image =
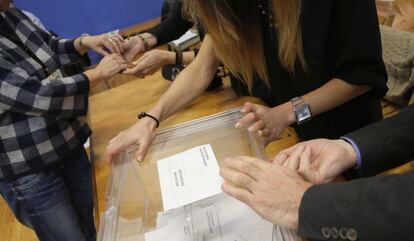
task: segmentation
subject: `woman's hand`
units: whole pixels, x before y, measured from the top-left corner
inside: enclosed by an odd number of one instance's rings
[[[90,82],[91,87],[93,87],[97,85],[100,81],[108,79],[119,73],[127,68],[127,64],[123,58],[123,57],[117,54],[111,54],[106,56],[105,56],[95,68],[87,71],[85,71],[85,73],[88,77]]]
[[[236,128],[240,128],[247,127],[249,131],[253,133],[257,133],[261,136],[265,138],[268,143],[279,138],[284,129],[290,125],[295,122],[295,117],[290,102],[273,108],[247,102],[241,111],[243,113],[247,115],[239,120],[236,124]]]
[[[111,140],[109,142],[106,152],[108,161],[113,162],[118,154],[126,149],[130,146],[136,144],[139,146],[138,150],[136,154],[136,159],[139,161],[143,161],[146,153],[148,149],[153,141],[156,135],[155,129],[156,125],[155,121],[150,118],[143,118],[138,122],[134,125],[127,129],[121,132]]]
[[[343,140],[317,139],[296,144],[294,146],[282,151],[273,158],[272,162],[278,165],[282,165],[291,169],[296,170],[306,180],[313,183],[325,183],[330,182],[345,171],[356,165],[356,152],[350,144]]]
[[[134,67],[128,69],[122,73],[126,74],[133,75],[140,77],[144,77],[153,74],[163,66],[167,64],[173,64],[175,61],[175,52],[155,49],[145,53],[137,61],[133,62]]]
[[[147,51],[152,48],[157,44],[157,38],[153,35],[149,33],[143,33],[138,35],[140,35],[140,37],[136,35],[130,37],[126,39],[125,40],[123,44],[125,52],[124,51],[124,56],[125,60],[129,63],[131,61],[140,54],[145,53],[143,52]],[[141,40],[145,38],[146,44]]]
[[[124,53],[124,40],[122,36],[118,34],[100,34],[102,35],[91,36],[87,36],[81,37],[82,45],[84,47],[88,49],[90,49],[102,55],[107,55],[115,53],[121,55]]]
[[[123,44],[124,50],[125,50],[124,55],[125,60],[128,62],[132,61],[136,56],[140,54],[145,52],[145,46],[141,39],[137,36],[133,36],[126,39],[125,40]]]

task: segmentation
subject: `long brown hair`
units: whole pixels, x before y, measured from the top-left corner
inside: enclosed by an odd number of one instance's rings
[[[235,75],[240,78],[245,80],[251,90],[253,83],[253,73],[257,72],[259,76],[269,84],[268,69],[267,71],[260,21],[260,14],[256,0],[184,0],[184,4],[185,14],[189,16],[194,20],[200,22],[213,39],[215,45],[216,53],[225,66]],[[293,74],[298,60],[304,70],[306,67],[303,51],[300,23],[301,4],[301,0],[268,0],[272,2],[274,19],[278,37],[278,50],[280,62],[289,73]]]

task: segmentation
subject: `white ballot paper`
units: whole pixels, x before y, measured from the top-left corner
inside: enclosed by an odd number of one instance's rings
[[[157,162],[163,205],[165,211],[180,207],[220,193],[223,191],[221,189],[222,179],[219,174],[219,167],[213,151],[211,145],[209,144],[200,146],[161,160]]]
[[[289,230],[282,229],[263,219],[251,209],[243,203],[222,193],[213,197],[199,201],[183,207],[164,212],[158,213],[157,220],[156,229],[150,232],[145,233],[145,241],[298,241],[297,236]]]

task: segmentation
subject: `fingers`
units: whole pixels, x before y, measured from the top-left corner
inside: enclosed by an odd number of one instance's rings
[[[237,156],[239,157],[226,158],[224,162],[225,167],[226,166],[247,174],[255,178],[256,177],[258,176],[261,170],[266,170],[268,167],[269,163],[265,161],[258,158],[251,157],[245,156]]]
[[[236,123],[235,128],[242,128],[247,126],[254,121],[258,120],[257,119],[257,117],[255,113],[248,113],[247,115],[242,118]]]
[[[283,165],[287,159],[288,157],[289,156],[285,153],[282,152],[280,153],[273,158],[272,163],[279,165]]]
[[[113,34],[111,37],[115,40],[121,45],[121,49],[124,50],[125,50],[124,45],[125,40],[124,39],[118,32],[117,34]]]
[[[300,148],[305,144],[303,143],[299,143],[286,149],[280,152],[278,155],[284,154],[285,155],[288,157],[299,148]]]
[[[121,54],[124,53],[124,48],[123,43],[124,41],[122,37],[117,34],[115,34],[110,36],[110,40],[116,47],[119,52],[117,53]]]
[[[299,146],[288,158],[283,165],[293,170],[294,170],[298,169],[300,161],[300,158],[304,150],[304,146]]]
[[[144,138],[140,140],[139,145],[138,152],[137,150],[136,156],[136,160],[140,162],[143,161],[146,154],[148,150],[150,145],[151,145],[153,138]]]
[[[256,180],[255,180],[250,176],[238,170],[228,167],[222,167],[220,170],[220,174],[226,182],[230,183],[236,187],[242,188],[247,190],[252,193],[253,186]]]
[[[263,121],[260,120],[251,125],[250,126],[248,129],[251,133],[255,133],[261,130],[265,129],[266,126],[265,125]]]
[[[264,137],[268,137],[270,134],[270,130],[266,128],[263,129],[258,131],[259,136]]]
[[[105,56],[105,60],[103,60],[100,62],[110,61],[105,63],[108,65],[109,64],[112,69],[108,77],[111,77],[116,74],[127,68],[128,66],[126,62],[123,58],[123,57],[117,54],[113,54]],[[108,66],[104,67],[107,68],[109,70]]]
[[[260,107],[260,105],[255,104],[248,102],[247,101],[244,105],[244,106],[241,111],[243,113],[255,112],[259,109],[257,108]]]
[[[115,137],[109,141],[109,145],[107,146],[106,155],[107,159],[111,164],[116,158],[117,154],[121,152],[127,145],[126,145],[122,142],[122,138],[119,137],[122,135],[122,132]]]
[[[148,66],[147,55],[144,55],[132,64],[136,65],[135,66],[127,69],[122,73],[130,75],[134,75],[138,77],[144,77],[147,75],[149,75],[155,72],[151,67],[152,66]]]
[[[250,158],[246,157],[237,157],[235,158],[227,158],[224,162],[225,166],[233,169],[243,173],[247,175],[256,180],[256,179],[260,172],[260,167],[255,163],[248,160]]]
[[[298,173],[301,174],[304,178],[309,180],[310,176],[309,176],[311,169],[311,147],[309,146],[307,146],[301,156],[300,161],[299,167],[298,169]]]
[[[222,190],[227,194],[237,199],[242,202],[246,203],[248,205],[250,204],[253,196],[248,190],[242,188],[236,187],[232,185],[227,182],[224,182],[222,186]]]
[[[106,34],[108,35],[104,36],[103,43],[105,47],[106,48],[112,53],[122,54],[124,49],[123,46],[123,45],[119,38],[115,35],[111,34]]]
[[[110,55],[111,53],[107,51],[102,47],[99,47],[95,49],[95,53],[96,51],[97,53],[102,55],[105,56]]]
[[[143,78],[147,75],[146,72],[147,71],[142,70],[139,66],[135,66],[131,68],[127,68],[121,73],[128,75],[133,75],[139,78]]]

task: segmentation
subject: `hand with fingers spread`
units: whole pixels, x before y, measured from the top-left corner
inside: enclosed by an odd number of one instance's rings
[[[307,189],[313,185],[305,181],[294,171],[285,167],[277,165],[256,158],[241,156],[243,157],[227,158],[220,171],[220,175],[225,179],[222,188],[224,192],[245,203],[249,206],[265,219],[279,226],[291,229],[297,230],[298,226],[299,213],[299,209],[302,198]]]
[[[352,146],[348,142],[341,140],[317,139],[300,143],[281,152],[273,158],[272,162],[275,164],[284,166],[297,171],[307,181],[320,184],[330,182],[347,170],[356,165],[356,153]]]
[[[133,75],[140,77],[144,77],[148,75],[151,75],[161,68],[164,65],[176,62],[175,61],[175,52],[168,51],[164,50],[155,49],[150,51],[149,51],[142,55],[137,61],[133,62],[133,67],[129,68],[123,72],[124,74]]]
[[[268,143],[279,138],[284,129],[293,123],[295,119],[291,106],[289,104],[285,104],[272,108],[247,102],[241,111],[243,113],[247,115],[239,120],[236,124],[236,128],[247,127],[249,131],[253,133],[257,133],[265,138]]]
[[[118,154],[126,149],[130,146],[135,144],[138,145],[138,150],[136,156],[137,161],[143,161],[146,153],[151,144],[155,138],[156,134],[155,130],[156,126],[155,121],[150,118],[143,118],[134,125],[126,130],[121,132],[111,140],[110,140],[106,150],[107,158],[108,162],[113,162]]]
[[[106,55],[113,54],[115,53],[121,55],[124,53],[124,40],[122,36],[118,34],[102,34],[100,35],[92,36],[86,35],[88,36],[83,36],[79,38],[82,46],[88,49],[90,49],[100,54],[105,56]]]
[[[127,68],[127,64],[123,58],[123,57],[117,54],[109,54],[111,55],[106,55],[94,69],[92,69],[85,71],[86,76],[87,75],[91,85],[91,87],[93,87],[99,83],[100,81],[108,79],[121,72]]]

